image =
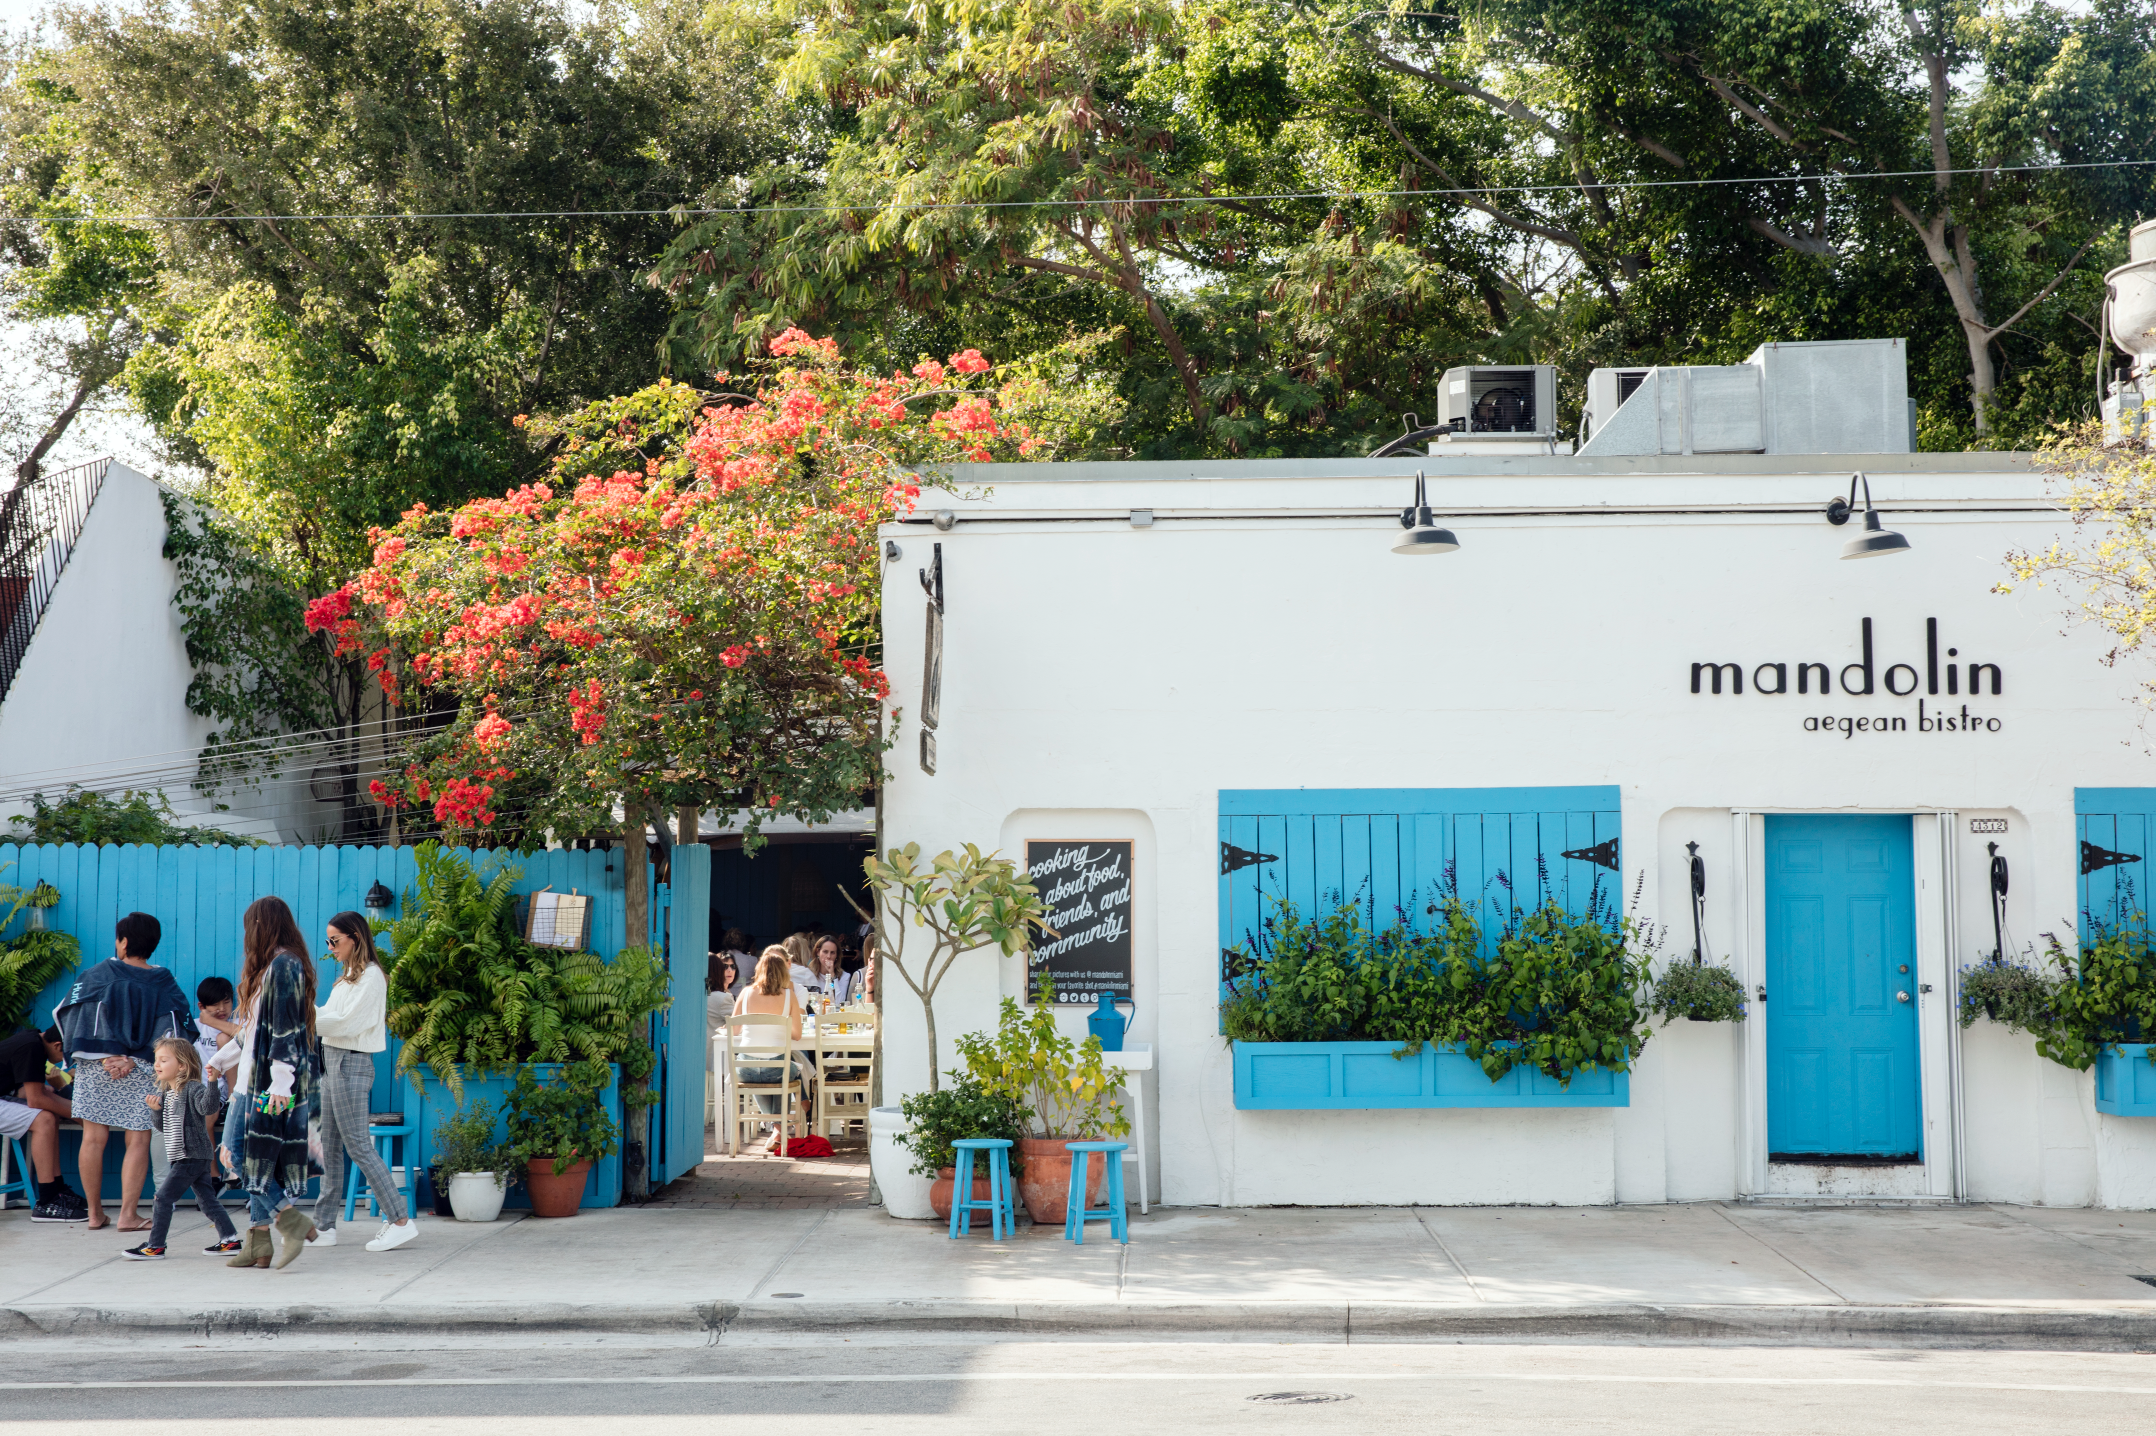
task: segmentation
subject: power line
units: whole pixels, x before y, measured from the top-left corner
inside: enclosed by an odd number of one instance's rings
[[[2156,159],[2117,159],[2085,162],[1871,172],[1832,171],[1798,175],[1575,182],[1561,184],[1468,186],[1442,189],[1373,189],[1292,191],[1263,193],[1127,196],[1114,198],[896,202],[884,204],[819,204],[559,211],[391,212],[219,214],[109,214],[14,216],[42,224],[117,223],[363,222],[577,219],[668,216],[678,218],[803,213],[880,213],[894,210],[924,212],[1014,209],[1067,209],[1273,201],[1442,198],[1575,192],[1586,189],[1610,191],[1868,181],[1972,175],[2139,168],[2156,165]]]

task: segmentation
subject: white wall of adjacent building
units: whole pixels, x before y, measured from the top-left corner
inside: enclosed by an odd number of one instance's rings
[[[2030,1038],[1981,1021],[1955,1040],[1949,973],[1992,948],[1986,842],[2010,859],[2010,947],[2076,927],[2075,788],[2156,786],[2134,673],[2102,664],[2103,637],[2066,621],[2069,596],[2046,588],[1996,594],[2008,550],[2044,545],[2067,527],[2026,462],[2008,455],[1399,460],[976,467],[883,534],[902,549],[885,583],[884,628],[898,720],[885,799],[885,839],[934,851],[972,841],[1018,855],[1030,838],[1128,838],[1135,846],[1134,1040],[1156,1044],[1152,1169],[1169,1204],[1662,1201],[1758,1193],[1953,1196],[2055,1204],[2156,1205],[2156,1121],[2097,1114],[2089,1077],[2037,1058]],[[1916,833],[1925,1165],[1822,1179],[1766,1163],[1759,1066],[1764,1023],[1657,1025],[1621,1109],[1238,1112],[1218,1016],[1219,793],[1230,789],[1590,786],[1621,790],[1624,892],[1643,882],[1642,915],[1671,927],[1670,952],[1690,952],[1687,842],[1707,860],[1706,947],[1757,987],[1759,822],[1769,812],[1909,814]],[[1857,664],[1865,618],[1872,620],[1876,689],[1872,696],[1691,692],[1694,662],[1787,663]],[[954,1065],[953,1035],[991,1024],[998,999],[1023,993],[1022,959],[962,957],[936,999],[942,1066]],[[924,595],[914,576],[941,543],[947,603],[937,773],[917,765]],[[1910,553],[1850,563],[1821,511],[1860,467]],[[1882,677],[1892,663],[1925,672],[1927,618],[1961,664],[1998,664],[2002,693],[1890,696]],[[886,1101],[924,1085],[928,1063],[911,994],[887,984]],[[1417,466],[1462,548],[1441,558],[1390,554]],[[2004,834],[1972,834],[1970,818],[2004,818]],[[1945,709],[1958,731],[1922,732],[1926,723]],[[1067,1030],[1082,1037],[1085,1011],[1065,1008]]]

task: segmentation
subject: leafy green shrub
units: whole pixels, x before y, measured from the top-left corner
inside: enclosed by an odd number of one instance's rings
[[[529,1066],[521,1070],[506,1100],[506,1147],[516,1171],[525,1171],[533,1161],[552,1157],[555,1176],[580,1159],[595,1162],[619,1150],[621,1130],[608,1114],[601,1099],[612,1076],[605,1061],[592,1060],[564,1066],[555,1082],[542,1082]]]
[[[1627,1070],[1648,1039],[1642,1002],[1653,944],[1645,928],[1591,900],[1586,915],[1572,915],[1553,901],[1519,915],[1486,955],[1478,924],[1454,895],[1435,905],[1441,921],[1434,932],[1419,933],[1403,921],[1380,933],[1364,927],[1359,904],[1342,903],[1313,923],[1283,901],[1265,925],[1262,953],[1238,952],[1244,971],[1232,981],[1222,1007],[1223,1033],[1232,1041],[1389,1041],[1402,1043],[1401,1058],[1418,1052],[1425,1044],[1459,1044],[1495,1080],[1524,1062],[1566,1085],[1580,1069]]]
[[[2048,1022],[2035,1027],[2039,1054],[2076,1070],[2090,1069],[2103,1045],[2143,1041],[2156,1034],[2156,952],[2152,952],[2145,917],[2137,914],[2127,922],[2099,928],[2074,956],[2067,954],[2055,936],[2046,934],[2048,955],[2062,974],[2055,992],[2055,1016]]]
[[[1961,970],[1958,1015],[1961,1027],[1968,1028],[1980,1017],[2001,1023],[2015,1031],[2046,1033],[2058,1020],[2059,991],[2064,979],[1998,954]]]
[[[529,944],[512,930],[513,885],[521,872],[504,865],[487,877],[454,851],[429,842],[415,850],[416,881],[404,904],[405,916],[387,928],[388,1026],[405,1044],[398,1058],[399,1074],[429,1068],[461,1098],[461,1065],[494,1072],[519,1063],[588,1060],[621,1064],[626,1105],[646,1107],[654,1100],[646,1085],[657,1059],[646,1038],[649,1016],[671,1001],[671,983],[662,958],[648,948],[625,949],[611,963],[587,951],[568,952]]]
[[[48,800],[42,792],[31,795],[32,813],[12,815],[10,822],[29,825],[27,842],[43,844],[261,846],[261,840],[239,836],[212,827],[187,825],[171,821],[177,816],[161,793],[122,792],[118,797],[71,788],[59,800]]]
[[[1028,1136],[1036,1123],[1039,1135],[1087,1141],[1128,1134],[1130,1126],[1117,1101],[1119,1083],[1105,1072],[1099,1038],[1089,1035],[1083,1043],[1074,1043],[1056,1028],[1052,977],[1044,971],[1039,977],[1031,1012],[1022,1014],[1014,1000],[1004,997],[995,1034],[969,1033],[956,1042],[965,1063],[965,1077],[987,1091],[1009,1097],[1029,1117]]]
[[[1743,1021],[1747,1010],[1742,986],[1732,971],[1719,964],[1694,962],[1671,963],[1657,980],[1648,1002],[1649,1011],[1663,1015],[1664,1023],[1682,1018],[1707,1021]]]
[[[911,1171],[930,1178],[955,1164],[954,1141],[967,1138],[1005,1139],[1014,1143],[1009,1153],[1010,1169],[1015,1176],[1022,1166],[1017,1142],[1028,1134],[1032,1115],[1023,1100],[1008,1091],[995,1090],[954,1070],[950,1075],[953,1084],[935,1091],[916,1092],[903,1100],[900,1107],[909,1127],[895,1139],[915,1156]]]
[[[480,1102],[439,1122],[433,1135],[432,1164],[443,1183],[455,1175],[470,1173],[494,1173],[498,1185],[506,1189],[513,1161],[505,1145],[494,1141],[495,1114],[491,1104]]]
[[[58,978],[73,970],[81,961],[80,945],[72,935],[55,929],[28,929],[0,942],[0,1034],[7,1033],[26,1020],[39,993]],[[0,905],[7,909],[0,919],[0,932],[4,932],[25,909],[44,909],[58,901],[59,893],[43,881],[28,890],[9,884],[0,884]]]

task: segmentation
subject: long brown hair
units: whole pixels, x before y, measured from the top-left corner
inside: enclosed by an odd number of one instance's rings
[[[344,959],[340,979],[349,982],[358,981],[369,965],[380,965],[369,921],[356,911],[343,911],[331,917],[327,924],[352,941],[354,948],[353,955]]]
[[[836,936],[827,933],[816,936],[811,942],[811,958],[808,965],[818,979],[835,978],[842,975],[842,960],[839,941]],[[831,945],[833,952],[830,967],[826,969],[820,960],[820,951],[826,943]]]
[[[756,991],[766,996],[775,996],[790,991],[790,972],[789,955],[784,945],[773,945],[766,948],[759,961],[755,982]]]
[[[275,895],[259,898],[246,909],[243,918],[243,966],[236,1011],[244,1018],[250,1019],[268,968],[280,951],[291,952],[298,960],[303,976],[303,994],[309,1036],[314,1035],[317,973],[307,947],[289,907]]]

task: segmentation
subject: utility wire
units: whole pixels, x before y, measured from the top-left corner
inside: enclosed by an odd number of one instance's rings
[[[2119,159],[2082,162],[1852,173],[1833,171],[1797,175],[1614,181],[1532,185],[1489,185],[1434,189],[1368,189],[1227,194],[1135,196],[1077,199],[926,201],[871,204],[821,204],[556,211],[393,212],[221,214],[106,214],[14,216],[42,224],[111,223],[364,222],[579,219],[670,216],[679,219],[733,215],[1043,209],[1308,200],[1341,201],[1390,198],[1454,198],[1490,195],[1525,195],[1593,189],[1607,191],[1865,181],[1984,174],[2036,173],[2156,166],[2156,159]]]

